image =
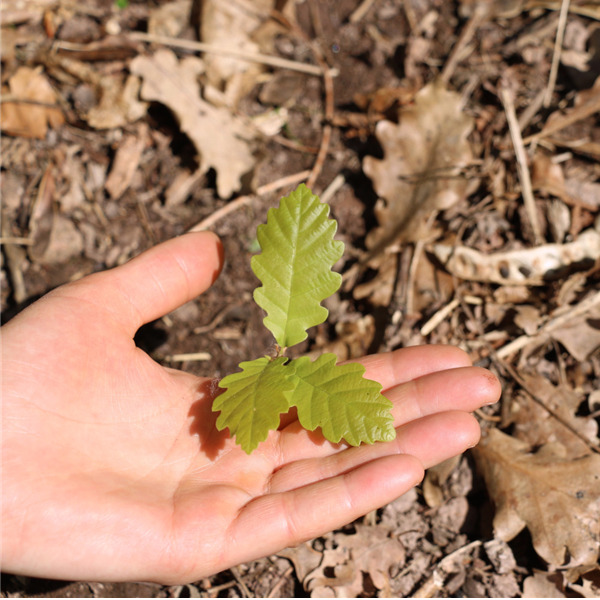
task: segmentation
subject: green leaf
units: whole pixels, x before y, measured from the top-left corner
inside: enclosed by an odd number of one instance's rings
[[[377,382],[364,378],[365,367],[357,363],[336,365],[336,355],[329,353],[322,355],[313,362],[306,356],[291,361],[290,366],[294,368],[296,384],[290,403],[297,406],[299,420],[302,426],[311,431],[320,426],[325,438],[337,444],[342,438],[351,445],[356,446],[362,442],[392,441],[396,434],[391,413],[392,403],[380,393],[382,386]]]
[[[236,441],[246,453],[250,454],[258,445],[267,438],[269,431],[279,426],[280,414],[288,411],[290,407],[288,397],[295,384],[290,379],[294,371],[285,366],[288,358],[282,357],[271,360],[267,356],[255,360],[240,363],[242,371],[227,376],[219,382],[219,387],[227,389],[213,401],[213,411],[221,411],[216,423],[218,431],[229,427],[230,434],[236,436]]]
[[[257,237],[263,253],[251,258],[252,269],[263,285],[254,291],[254,299],[267,314],[263,323],[273,334],[280,347],[285,348],[303,341],[307,336],[306,330],[325,321],[329,312],[319,302],[336,292],[341,284],[341,276],[331,271],[331,267],[343,254],[344,244],[333,239],[337,226],[336,221],[328,218],[329,207],[321,202],[303,183],[287,197],[282,198],[279,208],[270,208],[266,223],[257,228]]]

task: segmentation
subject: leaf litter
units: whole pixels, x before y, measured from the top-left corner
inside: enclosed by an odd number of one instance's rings
[[[344,358],[421,343],[457,344],[479,365],[494,369],[504,385],[501,405],[477,411],[485,434],[479,449],[430,471],[423,487],[346,527],[298,547],[185,586],[133,584],[70,584],[61,590],[75,596],[254,596],[475,597],[598,597],[598,445],[600,360],[598,219],[600,209],[598,11],[592,2],[568,2],[562,48],[555,49],[562,1],[348,2],[201,2],[136,3],[114,11],[105,4],[42,0],[32,3],[7,2],[2,8],[2,266],[0,277],[3,313],[67,280],[119,264],[158,241],[180,234],[228,205],[227,199],[239,193],[249,194],[213,226],[225,241],[229,261],[213,291],[157,323],[140,343],[165,365],[171,356],[203,356],[203,362],[184,361],[182,367],[192,373],[225,375],[250,356],[269,353],[271,340],[261,333],[263,314],[245,302],[257,283],[246,265],[254,244],[251,233],[280,195],[272,185],[309,170],[320,173],[314,190],[321,194],[343,174],[329,201],[350,255],[337,268],[346,278],[346,290],[327,301],[331,324],[315,327],[297,354],[333,352]],[[247,61],[222,60],[179,47],[176,42],[196,40],[280,58],[314,69],[318,53],[337,73],[332,90],[317,76]],[[1,593],[15,597],[45,595],[47,588],[8,577]],[[513,109],[523,146],[519,154],[507,123]],[[173,38],[173,44],[143,40],[138,34]],[[273,117],[275,126],[258,129],[259,115]],[[315,154],[321,146],[328,159],[315,171]],[[509,106],[502,99],[501,78],[512,90]],[[539,224],[539,241],[532,241],[531,218]],[[550,86],[552,63],[558,64],[556,85]],[[532,182],[526,210],[523,182]],[[202,8],[204,29],[192,5]],[[323,125],[332,125],[329,141],[323,135]],[[166,70],[172,84],[161,85]]]

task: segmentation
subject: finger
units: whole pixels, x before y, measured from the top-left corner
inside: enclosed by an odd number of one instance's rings
[[[485,405],[498,401],[501,393],[501,388],[498,379],[488,370],[477,367],[462,367],[433,373],[403,384],[386,391],[385,395],[393,404],[394,423],[396,427],[400,425],[430,414],[452,410],[459,410],[471,412]]]
[[[140,326],[164,315],[199,295],[213,283],[220,272],[223,262],[222,246],[217,236],[210,232],[198,232],[184,235],[160,244],[141,254],[127,263],[114,269],[90,276],[61,289],[61,293],[70,295],[74,292],[110,312],[133,334]]]
[[[377,381],[382,384],[384,391],[391,387],[423,376],[433,372],[468,366],[472,364],[467,354],[462,350],[454,346],[432,345],[403,348],[392,352],[368,356],[356,361],[362,363],[366,369],[365,377]]]
[[[487,370],[476,367],[456,367],[422,376],[414,380],[403,383],[385,391],[385,395],[394,405],[392,411],[395,427],[434,413],[455,410],[471,412],[484,405],[497,401],[501,392],[500,385],[496,377]],[[302,429],[297,421],[289,425],[280,432],[279,447],[280,465],[299,459],[322,457],[339,452],[345,447],[326,442],[319,432],[308,432]]]
[[[271,554],[282,548],[295,545],[341,527],[361,516],[392,501],[420,482],[423,476],[423,469],[418,460],[408,455],[396,455],[383,457],[332,478],[286,492],[266,495],[252,501],[243,509],[230,531],[231,539],[245,539],[254,541],[256,556]]]
[[[427,468],[459,454],[476,445],[480,437],[480,429],[477,420],[469,414],[459,411],[452,411],[429,416],[407,424],[397,429],[396,439],[392,442],[349,448],[328,456],[294,461],[275,472],[270,481],[269,488],[271,492],[279,493],[305,486],[322,479],[330,478],[355,468],[360,465],[389,455],[406,454],[414,456]]]

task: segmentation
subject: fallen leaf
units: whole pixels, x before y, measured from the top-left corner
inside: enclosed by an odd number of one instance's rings
[[[124,83],[120,75],[105,77],[99,80],[100,90],[100,102],[95,106],[91,108],[84,118],[90,126],[96,129],[110,129],[124,126],[141,118],[146,112],[148,104],[139,101],[138,96],[140,85],[139,79],[134,76],[129,76]]]
[[[492,428],[473,451],[478,466],[483,474],[489,494],[495,505],[494,527],[495,537],[509,542],[525,527],[529,528],[536,552],[553,567],[592,564],[597,561],[600,548],[600,455],[591,454],[575,459],[566,456],[565,449],[561,444],[545,444],[532,453],[530,445]]]
[[[64,123],[64,117],[61,110],[56,105],[57,97],[48,80],[40,67],[33,68],[22,66],[10,78],[8,96],[18,101],[5,100],[2,104],[2,119],[0,125],[1,129],[5,134],[24,137],[41,139],[45,139],[49,126],[56,129]]]
[[[333,535],[334,549],[326,549],[323,553],[323,560],[317,569],[307,575],[304,585],[311,593],[311,597],[357,597],[363,590],[363,573],[368,574],[375,587],[382,592],[381,597],[389,597],[389,571],[392,566],[401,567],[404,563],[406,556],[405,549],[399,540],[382,527],[375,528],[363,525],[356,525],[356,534],[350,535],[341,532]],[[336,595],[330,596],[329,589]],[[333,572],[333,576],[327,575]]]
[[[519,372],[528,390],[535,391],[537,402],[527,393],[520,394],[513,408],[514,436],[534,447],[540,446],[547,442],[557,442],[566,448],[571,459],[589,454],[589,447],[581,437],[593,444],[597,436],[598,426],[594,419],[584,416],[576,416],[584,399],[582,395],[574,391],[566,384],[554,385],[544,377],[536,373]],[[546,409],[541,406],[538,402],[542,402]]]
[[[523,582],[523,587],[522,598],[565,598],[564,587],[562,583],[562,575],[559,573],[547,573],[536,571],[533,575],[526,578]]]
[[[140,161],[144,149],[147,141],[147,126],[142,126],[139,131],[138,135],[127,135],[120,143],[115,156],[111,170],[106,180],[105,187],[109,194],[113,200],[120,198],[130,185]]]
[[[179,37],[190,22],[190,17],[192,10],[192,0],[176,0],[163,4],[151,10],[148,20],[148,33],[152,35],[174,37]]]
[[[144,99],[159,102],[170,108],[178,120],[182,131],[190,138],[198,152],[202,173],[206,173],[212,166],[217,173],[217,190],[220,197],[227,198],[241,188],[241,178],[251,170],[255,162],[249,144],[252,134],[243,122],[232,114],[228,109],[214,107],[201,98],[197,77],[203,69],[203,64],[198,58],[188,57],[178,61],[174,53],[169,50],[163,49],[156,52],[152,57],[139,56],[131,62],[131,71],[143,79],[141,94]]]
[[[270,15],[275,6],[274,0],[255,0],[250,4],[233,1],[213,0],[200,0],[200,37],[203,42],[209,43],[225,50],[229,48],[253,54],[270,50],[270,35],[264,35],[265,24],[273,25]],[[259,63],[241,60],[210,53],[205,58],[206,72],[209,83],[217,89],[224,90],[225,105],[234,106],[255,84],[263,68]]]
[[[552,331],[552,337],[561,343],[574,358],[581,362],[585,361],[594,351],[600,347],[600,308],[595,308],[589,312],[574,319],[563,326]]]
[[[367,157],[363,160],[363,169],[371,180],[379,197],[383,200],[376,208],[376,216],[380,226],[367,236],[366,242],[371,255],[375,255],[397,239],[416,240],[422,235],[422,221],[435,210],[445,210],[465,196],[468,182],[460,173],[472,160],[473,154],[467,138],[473,126],[473,119],[462,111],[460,94],[446,90],[439,80],[426,86],[416,94],[414,104],[399,109],[399,125],[383,119],[377,124],[375,133],[383,148],[384,154],[383,160]]]

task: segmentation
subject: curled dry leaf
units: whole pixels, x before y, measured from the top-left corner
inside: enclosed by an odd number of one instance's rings
[[[141,94],[144,99],[157,101],[168,107],[178,119],[182,131],[190,138],[198,152],[202,173],[213,167],[217,173],[217,190],[220,197],[228,198],[241,187],[241,178],[253,168],[254,160],[249,143],[251,134],[246,126],[227,109],[215,107],[201,98],[197,77],[204,69],[202,61],[191,56],[179,61],[173,52],[163,49],[156,52],[152,57],[139,56],[131,62],[131,71],[143,79]]]
[[[485,254],[474,249],[462,246],[456,247],[439,244],[432,245],[430,249],[437,259],[441,261],[449,272],[458,277],[466,280],[496,283],[504,285],[542,285],[546,282],[562,278],[571,270],[579,270],[591,267],[600,254],[600,233],[594,229],[588,229],[581,234],[576,241],[564,244],[547,244],[532,248]]]
[[[270,36],[265,34],[265,22],[272,22],[269,17],[275,6],[275,0],[255,0],[251,3],[219,0],[200,0],[200,36],[203,41],[225,49],[233,49],[250,53],[264,52],[270,50]],[[209,53],[205,58],[206,72],[210,84],[217,88],[225,90],[225,100],[227,105],[234,106],[255,84],[262,70],[260,64]]]
[[[48,80],[40,67],[33,68],[22,66],[9,79],[9,96],[18,101],[14,102],[7,100],[2,103],[2,120],[0,126],[2,131],[6,134],[23,137],[44,139],[49,127],[56,128],[64,123],[64,117],[62,111],[56,106],[57,98],[55,93]]]
[[[600,455],[590,454],[574,459],[567,456],[563,445],[557,443],[545,444],[532,453],[530,445],[505,434],[496,429],[491,429],[474,452],[477,463],[484,476],[489,493],[495,505],[494,530],[497,538],[510,542],[525,526],[529,528],[536,552],[553,567],[595,564],[598,559],[600,548]]]
[[[400,109],[398,125],[386,120],[377,123],[376,135],[383,148],[385,159],[379,160],[369,156],[364,159],[363,168],[368,177],[372,179],[377,194],[385,203],[376,208],[376,215],[380,226],[367,236],[367,246],[373,256],[400,237],[405,240],[417,240],[422,234],[421,228],[416,225],[434,210],[445,210],[465,196],[468,182],[460,173],[472,160],[473,154],[467,138],[473,126],[473,119],[462,112],[461,98],[459,94],[447,90],[440,81],[427,85],[416,94],[414,104]]]
[[[304,586],[311,592],[311,597],[357,597],[363,590],[363,580],[362,573],[368,574],[375,587],[381,592],[381,597],[390,597],[389,573],[391,566],[402,567],[406,557],[405,549],[399,540],[384,529],[357,525],[355,535],[340,533],[334,535],[335,550],[324,550],[322,562],[319,567],[307,575]],[[325,575],[332,572],[333,576]]]

